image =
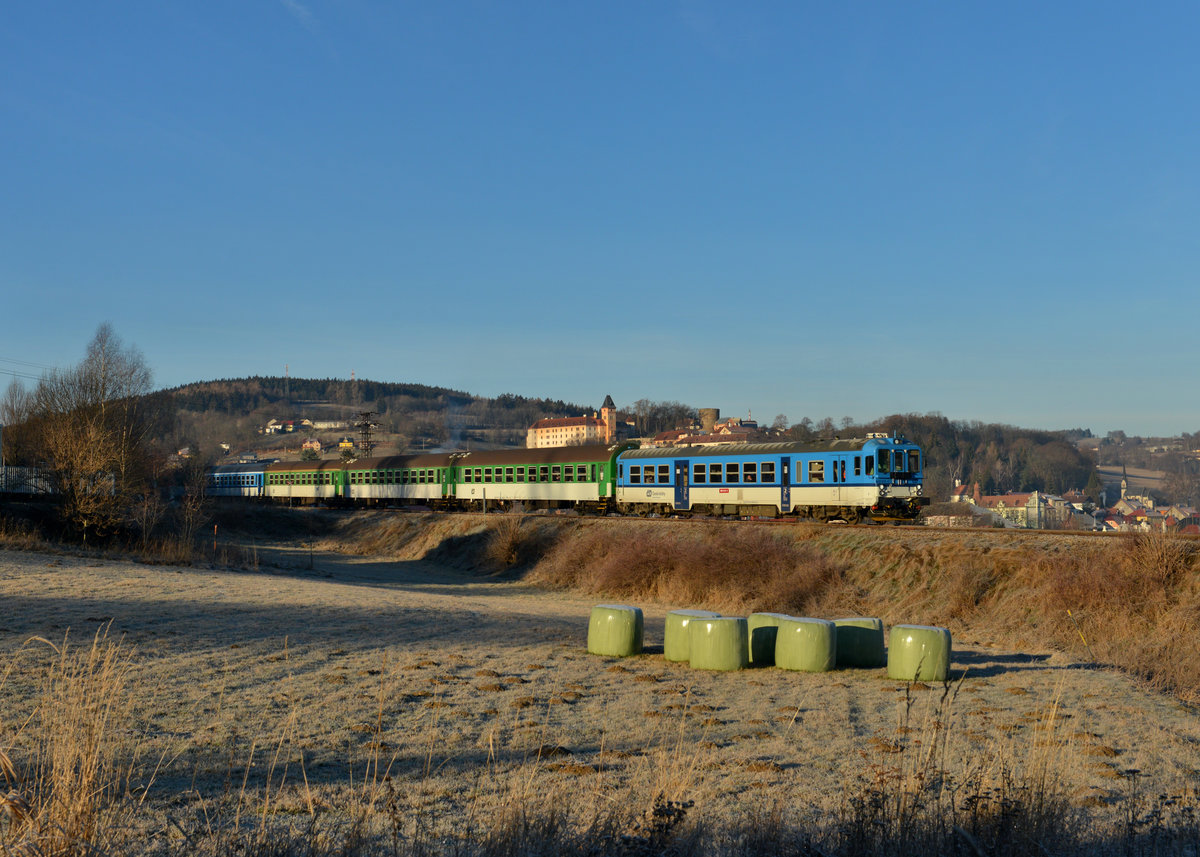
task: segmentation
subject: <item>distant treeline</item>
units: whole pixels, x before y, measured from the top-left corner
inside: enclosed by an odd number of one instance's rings
[[[163,391],[171,400],[179,416],[175,442],[181,445],[193,444],[208,452],[221,442],[244,444],[256,439],[259,429],[270,419],[352,420],[358,412],[371,411],[379,433],[397,437],[391,448],[418,449],[477,444],[498,445],[524,445],[527,427],[542,417],[579,415],[595,409],[578,404],[506,393],[492,399],[446,388],[410,383],[381,382],[366,380],[286,378],[277,376],[219,380],[191,384]]]
[[[952,421],[939,414],[890,416],[866,427],[869,431],[896,432],[919,444],[925,452],[927,464],[925,473],[928,493],[936,499],[945,499],[957,480],[970,487],[978,483],[982,494],[1038,491],[1059,494],[1075,489],[1083,490],[1093,502],[1098,502],[1101,486],[1096,475],[1096,465],[1090,454],[1080,450],[1076,443],[1084,433],[1035,430],[975,421]]]

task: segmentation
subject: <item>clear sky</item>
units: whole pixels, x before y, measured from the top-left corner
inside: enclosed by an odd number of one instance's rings
[[[0,33],[0,379],[76,362],[101,321],[143,352],[160,386],[246,375],[365,378],[443,385],[486,396],[507,392],[599,405],[607,393],[622,407],[640,398],[677,400],[734,415],[869,419],[903,411],[1037,427],[1170,435],[1200,429],[1197,272],[1200,268],[1200,5],[1193,2],[1133,3],[529,2],[383,2],[379,0],[163,0],[95,2],[8,3]]]

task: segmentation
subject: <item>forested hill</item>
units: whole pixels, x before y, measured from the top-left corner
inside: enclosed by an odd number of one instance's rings
[[[917,415],[907,414],[887,417],[868,427],[873,431],[896,432],[919,444],[927,456],[926,481],[932,497],[946,497],[957,479],[970,486],[977,482],[983,494],[1038,490],[1058,494],[1079,488],[1098,500],[1100,486],[1095,475],[1096,463],[1089,454],[1080,450],[1077,442],[1087,433],[1083,430],[1065,431],[1046,431],[972,421],[952,421],[938,414]]]
[[[390,448],[430,448],[450,444],[524,445],[527,427],[542,417],[578,415],[596,410],[600,402],[588,405],[508,394],[491,399],[456,390],[413,383],[382,382],[367,380],[285,378],[276,376],[227,379],[194,383],[162,391],[172,404],[177,416],[175,444],[197,445],[203,450],[213,450],[221,442],[237,447],[260,444],[259,430],[270,420],[353,420],[355,414],[366,410],[374,413],[380,435],[390,438]]]

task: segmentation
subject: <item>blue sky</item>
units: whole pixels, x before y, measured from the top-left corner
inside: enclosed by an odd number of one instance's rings
[[[414,381],[491,395],[508,392],[578,401],[671,399],[736,415],[869,419],[903,411],[1037,427],[1170,435],[1200,429],[1196,273],[1200,268],[1200,64],[1194,52],[1200,5],[1064,3],[375,2],[371,0],[269,0],[82,3],[11,4],[0,20],[0,379],[76,362],[101,321],[143,352],[160,386],[256,374]]]

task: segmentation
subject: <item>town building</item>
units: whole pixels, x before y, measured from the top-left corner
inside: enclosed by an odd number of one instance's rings
[[[572,446],[596,443],[615,443],[617,436],[616,408],[610,395],[606,397],[600,411],[589,416],[541,419],[534,423],[527,431],[527,448],[540,448]]]

